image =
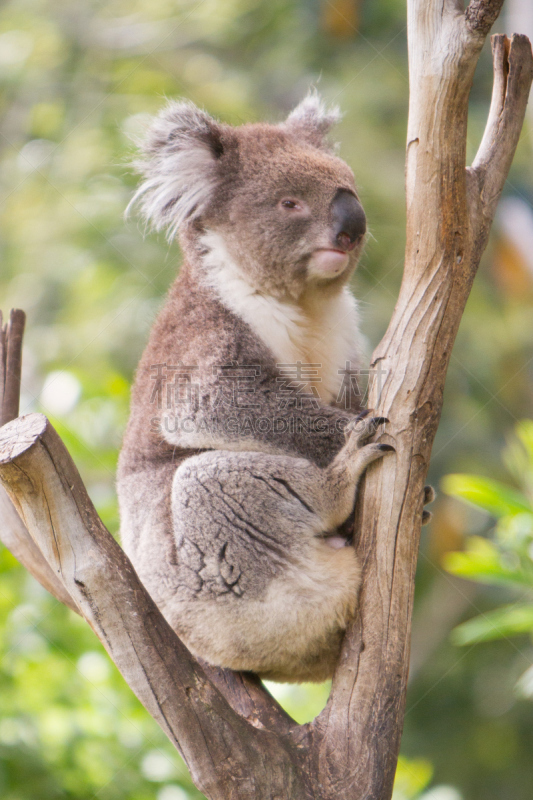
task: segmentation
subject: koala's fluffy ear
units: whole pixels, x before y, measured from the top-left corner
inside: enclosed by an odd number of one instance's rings
[[[169,239],[173,238],[183,223],[200,215],[208,202],[216,183],[216,161],[222,155],[221,126],[205,112],[199,109],[192,102],[171,102],[155,117],[144,141],[140,143],[141,158],[134,163],[135,168],[143,175],[144,179],[128,206],[127,214],[133,205],[139,205],[142,216],[158,231],[167,226]]]
[[[342,117],[338,106],[332,106],[329,110],[316,90],[311,90],[307,96],[289,115],[285,124],[290,131],[300,136],[315,147],[328,151],[334,150],[335,146],[329,142],[327,136],[331,129]]]

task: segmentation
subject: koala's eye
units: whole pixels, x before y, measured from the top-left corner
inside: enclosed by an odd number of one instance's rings
[[[289,209],[293,209],[300,210],[302,207],[297,201],[292,199],[287,198],[280,201],[280,205],[284,208]]]

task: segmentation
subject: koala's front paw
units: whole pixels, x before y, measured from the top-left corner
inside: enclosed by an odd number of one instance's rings
[[[436,497],[436,493],[431,485],[425,485],[423,492],[423,504],[424,506],[434,501]],[[428,524],[432,518],[432,513],[429,511],[424,509],[422,513],[422,525]]]
[[[370,409],[364,416],[361,415],[345,427],[346,443],[339,456],[341,462],[349,465],[349,475],[360,475],[370,463],[382,457],[387,453],[394,452],[395,448],[389,444],[372,441],[379,428],[389,422],[387,418],[380,416],[374,416],[374,411]]]

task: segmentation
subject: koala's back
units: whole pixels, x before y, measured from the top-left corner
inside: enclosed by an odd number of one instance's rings
[[[119,458],[117,481],[121,520],[121,540],[126,551],[136,564],[142,563],[149,571],[158,559],[171,563],[176,563],[170,519],[170,497],[172,481],[176,470],[183,461],[206,448],[172,445],[161,432],[161,419],[169,407],[169,390],[173,390],[174,373],[171,368],[179,366],[193,367],[192,376],[199,390],[199,402],[210,402],[209,392],[213,392],[213,367],[244,360],[249,363],[264,362],[268,367],[269,355],[243,323],[191,279],[185,266],[180,276],[172,287],[150,333],[149,340],[137,369],[132,394],[130,415]],[[194,416],[194,410],[189,408],[185,410]],[[160,580],[164,585],[166,577],[161,575]]]
[[[174,367],[193,367],[189,372],[192,384],[207,393],[211,387],[214,367],[245,360],[249,363],[261,362],[270,369],[268,353],[243,322],[237,318],[216,299],[190,278],[185,264],[152,328],[147,345],[138,366],[132,391],[130,415],[119,460],[119,479],[124,474],[141,469],[146,460],[152,469],[154,464],[180,458],[180,447],[170,444],[157,424],[173,400],[169,393],[175,381]]]

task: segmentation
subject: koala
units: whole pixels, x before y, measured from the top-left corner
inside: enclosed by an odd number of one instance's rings
[[[349,166],[336,156],[327,136],[339,113],[327,107],[313,92],[281,124],[222,125],[189,102],[171,102],[152,122],[136,165],[143,179],[132,201],[155,230],[166,228],[171,239],[178,235],[183,255],[182,268],[154,325],[136,374],[129,420],[119,461],[118,482],[122,543],[141,579],[167,620],[193,654],[217,666],[257,673],[262,678],[280,681],[321,681],[333,676],[346,626],[356,611],[362,570],[354,546],[353,511],[358,483],[369,464],[395,451],[392,445],[375,440],[388,421],[361,408],[361,397],[341,392],[347,373],[360,365],[361,347],[356,303],[347,285],[365,243],[366,219]]]

